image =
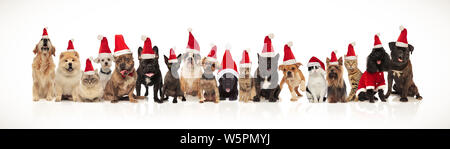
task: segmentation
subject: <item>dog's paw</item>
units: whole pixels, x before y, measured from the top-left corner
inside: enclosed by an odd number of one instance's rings
[[[200,100],[199,103],[204,103],[204,101],[202,100]]]
[[[401,100],[399,101],[404,102],[408,102],[408,99],[405,97],[403,97],[399,99]]]
[[[185,103],[186,99],[183,95],[182,100],[183,103],[184,101]]]
[[[118,103],[120,101],[118,100],[111,100],[111,103]]]
[[[371,103],[375,103],[374,99],[370,99],[369,102]]]
[[[63,97],[59,96],[55,99],[55,102],[61,102],[61,98]]]
[[[39,97],[33,97],[33,101],[39,101]]]
[[[254,102],[259,102],[260,100],[261,99],[255,96],[253,99]]]
[[[294,97],[296,98],[292,98],[289,100],[293,101],[293,102],[298,100],[298,97]]]
[[[46,97],[47,102],[48,101],[52,101],[53,98],[51,96],[47,96],[49,97]]]
[[[131,97],[129,101],[132,103],[137,103],[139,102],[135,99],[131,99]]]
[[[416,99],[418,100],[422,100],[424,98],[422,96],[418,95],[416,95]]]

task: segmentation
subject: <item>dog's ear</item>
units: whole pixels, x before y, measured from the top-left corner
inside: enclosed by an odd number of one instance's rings
[[[260,57],[259,53],[257,53],[258,63],[260,61]]]
[[[411,54],[412,54],[412,53],[414,50],[414,46],[413,46],[409,44],[408,43],[408,48]]]
[[[343,60],[341,56],[338,60],[339,65],[343,66],[341,65],[343,65]]]
[[[396,49],[395,42],[389,42],[389,47],[391,52],[392,51]]]
[[[164,60],[166,65],[168,64],[168,58],[165,54],[164,56]]]
[[[154,46],[153,49],[154,53],[155,51],[156,59],[160,58],[159,57],[159,50],[157,46]]]
[[[302,64],[301,62],[298,62],[294,64],[298,67],[296,68],[298,68],[303,65]]]
[[[56,48],[52,45],[51,44],[50,54],[54,56],[55,56],[56,50]]]
[[[202,57],[201,64],[203,66],[205,64],[206,58],[205,56],[203,59]]]
[[[58,59],[62,59],[64,57],[64,53],[66,52],[61,52],[60,54],[60,58]]]
[[[34,49],[33,52],[35,55],[38,53],[38,44],[37,43]]]
[[[98,57],[94,59],[94,63],[99,63],[100,61],[99,57]]]
[[[327,56],[326,62],[326,66],[328,66],[330,61],[330,60]]]
[[[284,65],[279,65],[278,70],[283,71]]]
[[[119,59],[115,56],[113,56],[113,60],[115,63],[117,59],[118,60]]]
[[[141,60],[141,54],[143,49],[144,48],[140,47],[138,49],[138,59]]]
[[[75,55],[78,59],[79,57],[79,53],[77,52],[75,52]]]
[[[280,54],[278,52],[277,54],[274,58],[276,62],[279,60]]]

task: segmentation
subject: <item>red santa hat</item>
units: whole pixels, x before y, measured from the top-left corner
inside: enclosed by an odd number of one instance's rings
[[[141,38],[144,42],[144,44],[142,52],[140,57],[142,58],[140,59],[152,59],[156,57],[154,50],[153,52],[152,44],[150,38],[144,35],[142,35]]]
[[[284,53],[283,64],[281,65],[291,65],[296,63],[295,57],[293,53],[292,52],[291,48],[293,44],[291,40],[290,43],[289,41],[286,45],[285,43],[284,49]]]
[[[347,60],[356,60],[357,58],[357,57],[354,50],[355,42],[353,42],[348,45],[348,49],[347,53],[344,58]]]
[[[170,51],[170,53],[168,61],[170,63],[177,63],[178,61],[177,57],[175,53],[174,48],[171,48]]]
[[[217,57],[216,55],[217,51],[217,47],[216,45],[212,45],[212,48],[206,58],[206,60],[210,61],[211,62],[217,62]]]
[[[401,33],[397,40],[396,45],[396,46],[401,47],[408,47],[407,35],[407,31],[406,28],[405,28],[402,26],[400,26]]]
[[[129,49],[124,40],[123,35],[119,34],[117,35],[115,35],[115,43],[114,56],[118,56],[126,54],[130,54],[132,53]]]
[[[240,67],[251,67],[251,63],[248,52],[247,50],[244,50],[242,56],[242,58],[240,62]]]
[[[338,65],[339,64],[338,61],[336,54],[338,52],[332,51],[331,56],[331,58],[329,62],[329,65]]]
[[[324,70],[325,70],[325,66],[323,62],[319,59],[317,57],[313,56],[314,57],[311,57],[307,65],[307,67],[316,66],[318,66]]]
[[[99,53],[98,57],[107,57],[112,55],[109,47],[107,38],[102,35],[98,35],[97,39],[100,40],[101,40],[100,48],[99,49]]]
[[[224,54],[222,60],[221,66],[222,66],[218,73],[218,77],[220,78],[221,77],[226,73],[230,73],[234,75],[236,77],[238,77],[237,65],[236,64],[232,57],[231,53],[229,49],[228,47]]]
[[[93,66],[90,58],[89,58],[87,59],[86,60],[86,64],[84,74],[89,75],[94,75],[95,74]]]
[[[374,37],[374,48],[381,48],[382,46],[380,39],[379,40],[380,33],[377,33]]]
[[[42,37],[44,39],[48,39],[49,38],[48,35],[47,31],[47,27],[44,27]]]
[[[74,39],[70,39],[68,42],[68,46],[66,51],[62,51],[65,52],[70,52],[74,51],[74,48],[73,43]]]
[[[272,32],[271,34],[267,35],[264,40],[264,45],[261,55],[263,57],[273,57],[277,54],[274,51],[274,50],[271,39],[275,38],[274,37],[274,35]]]
[[[189,37],[187,47],[187,52],[192,52],[197,54],[200,53],[200,49],[199,45],[197,41],[194,37],[192,33],[192,28],[188,28],[189,33]]]

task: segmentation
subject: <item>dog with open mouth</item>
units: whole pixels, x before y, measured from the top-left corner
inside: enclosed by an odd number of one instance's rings
[[[78,96],[77,89],[80,83],[81,75],[79,56],[78,52],[74,50],[73,42],[73,38],[72,40],[69,40],[67,51],[63,51],[60,55],[60,58],[58,66],[55,77],[56,102],[60,102],[63,99],[68,99],[76,102],[80,101]]]
[[[177,97],[181,97],[183,102],[187,100],[186,99],[182,90],[181,89],[180,81],[180,77],[178,73],[182,59],[181,58],[182,55],[180,53],[177,57],[173,48],[171,48],[169,58],[168,57],[164,55],[164,57],[165,63],[168,69],[168,71],[165,76],[163,86],[162,88],[163,92],[164,100],[168,100],[169,96],[173,97],[172,103],[176,103],[178,102]]]
[[[101,64],[101,68],[98,74],[100,78],[100,82],[102,86],[102,88],[105,88],[106,84],[110,79],[112,75],[112,71],[111,68],[113,64],[114,59],[113,55],[112,55],[109,47],[107,38],[101,35],[100,34],[97,38],[100,40],[101,40],[98,57],[94,59],[95,64],[96,63],[100,63]]]
[[[55,69],[55,65],[53,61],[53,56],[55,56],[55,48],[49,38],[47,32],[47,28],[44,28],[41,40],[36,45],[33,52],[36,56],[33,60],[32,66],[33,88],[32,92],[33,96],[33,101],[37,101],[41,98],[46,98],[46,100],[51,101],[54,97],[54,89]]]
[[[327,68],[326,70],[327,74],[326,78],[328,87],[327,88],[327,100],[329,103],[333,103],[342,102],[342,103],[346,102],[347,93],[346,90],[346,86],[345,82],[343,78],[343,60],[341,56],[338,60],[336,54],[334,50],[331,55],[331,59],[327,57],[326,62]]]
[[[233,101],[237,99],[238,95],[238,77],[237,66],[235,62],[232,57],[230,50],[227,48],[222,59],[221,68],[218,73],[219,81],[219,86],[220,100],[225,100],[227,97],[229,101]]]
[[[218,103],[220,99],[219,98],[219,90],[217,85],[216,76],[215,78],[214,72],[219,65],[217,61],[217,55],[216,57],[217,50],[217,46],[213,45],[213,46],[209,53],[206,57],[203,58],[201,63],[204,71],[200,80],[200,103],[207,102],[211,102]]]
[[[291,101],[297,101],[299,97],[303,97],[302,96],[299,91],[299,90],[304,91],[306,90],[305,83],[305,78],[303,74],[300,70],[299,68],[302,64],[301,63],[296,61],[293,53],[291,49],[292,45],[293,46],[293,42],[288,42],[284,47],[284,56],[283,63],[279,66],[279,70],[283,72],[283,76],[280,85],[281,90],[285,82],[288,86],[289,90],[291,94]]]
[[[181,67],[180,82],[181,89],[184,93],[184,96],[187,97],[187,95],[199,97],[201,93],[199,92],[200,88],[200,80],[203,74],[202,67],[200,63],[201,59],[200,51],[200,47],[197,41],[194,37],[192,33],[192,29],[190,28],[188,29],[189,33],[189,37],[188,44],[186,48],[186,52],[182,55],[182,60],[184,64],[182,68]]]
[[[163,102],[163,96],[162,89],[163,85],[162,76],[160,69],[158,59],[159,61],[159,51],[157,45],[152,48],[152,44],[150,38],[142,35],[142,39],[144,42],[144,47],[139,47],[138,52],[139,66],[137,70],[137,74],[138,76],[136,82],[136,92],[137,96],[140,96],[141,89],[141,85],[144,85],[146,90],[144,96],[148,96],[148,90],[149,86],[153,86],[153,96],[154,102],[161,103]],[[157,97],[159,91],[160,98]]]
[[[421,101],[422,97],[419,93],[418,88],[413,80],[413,76],[412,65],[410,58],[410,54],[412,54],[414,47],[408,43],[407,38],[407,30],[401,25],[401,34],[396,42],[389,42],[389,46],[391,53],[391,61],[392,59],[391,69],[388,73],[388,90],[386,95],[386,98],[390,96],[391,93],[400,95],[400,102],[408,102],[407,96],[414,97]],[[395,84],[392,83],[395,81]],[[394,89],[394,92],[391,91]]]
[[[122,35],[118,34],[120,35],[115,35],[115,47],[114,54],[115,68],[112,75],[110,80],[106,84],[103,97],[104,100],[111,101],[111,103],[116,103],[122,99],[127,99],[133,103],[139,102],[135,99],[143,99],[146,97],[138,96],[134,96],[133,92],[136,86],[137,73],[134,67],[134,61],[132,53],[126,44]]]
[[[370,103],[374,103],[374,101],[378,99],[374,96],[378,91],[378,96],[382,102],[386,102],[386,98],[384,94],[385,82],[384,76],[384,72],[390,70],[391,62],[390,56],[386,53],[383,47],[379,38],[379,34],[374,35],[374,47],[371,52],[367,58],[366,70],[361,77],[358,85],[358,89],[356,93],[358,97],[358,100],[362,101],[369,100]]]

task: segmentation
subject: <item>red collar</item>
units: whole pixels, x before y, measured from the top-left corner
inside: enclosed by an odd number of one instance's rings
[[[133,75],[133,73],[134,71],[130,73],[126,76],[128,76],[132,77]],[[121,74],[122,78],[123,78],[127,77],[125,76]]]

